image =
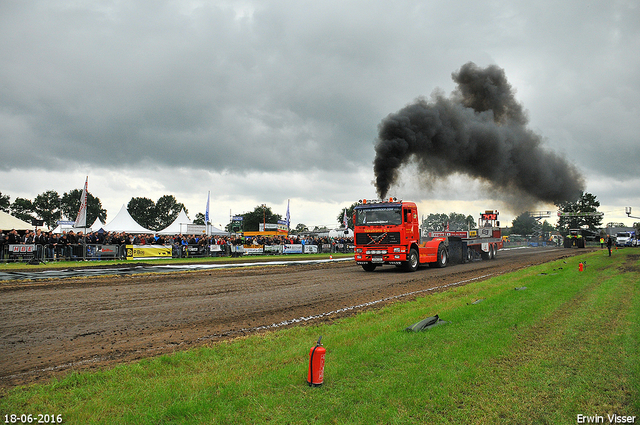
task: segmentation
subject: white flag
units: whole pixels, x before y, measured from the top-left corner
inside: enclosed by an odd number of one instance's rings
[[[79,228],[85,228],[87,219],[87,194],[88,180],[88,176],[87,176],[80,200],[80,205],[77,217],[74,224],[74,227]]]

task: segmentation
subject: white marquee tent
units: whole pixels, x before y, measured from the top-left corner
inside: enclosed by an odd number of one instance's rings
[[[34,226],[29,223],[19,219],[5,212],[0,211],[0,229],[2,230],[9,231],[14,229],[17,230],[33,230]]]
[[[175,220],[166,228],[156,233],[166,235],[172,235],[185,234],[190,233],[187,225],[192,225],[193,223],[188,217],[184,209],[183,208]],[[228,233],[217,228],[213,226],[209,225],[208,230],[208,234],[213,235],[227,235]]]
[[[101,228],[106,232],[112,232],[141,233],[148,233],[153,234],[157,232],[147,229],[138,224],[130,215],[127,210],[126,205],[123,204],[121,209],[115,218]]]
[[[98,231],[100,229],[104,227],[104,224],[98,217],[90,227],[84,228],[77,228],[72,224],[67,225],[63,224],[58,225],[55,229],[53,229],[51,233],[60,234],[64,231],[68,232],[72,231],[76,232],[81,231],[84,233],[89,233],[94,231]]]
[[[158,234],[169,235],[177,235],[182,233],[181,224],[192,224],[192,221],[188,217],[184,209],[182,209],[173,223],[168,226],[162,230],[157,232]]]

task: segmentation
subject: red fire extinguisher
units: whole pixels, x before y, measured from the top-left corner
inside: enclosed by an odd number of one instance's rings
[[[324,377],[324,373],[325,355],[326,351],[321,342],[322,336],[320,336],[317,342],[316,346],[311,348],[309,356],[309,364],[308,377],[307,381],[310,386],[318,386],[322,385]]]

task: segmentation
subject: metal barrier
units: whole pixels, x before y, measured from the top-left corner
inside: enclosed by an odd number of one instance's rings
[[[49,245],[33,244],[12,244],[3,246],[0,250],[0,262],[31,262],[36,263],[58,261],[84,261],[127,259],[126,245],[92,244]],[[239,256],[257,254],[267,254],[278,255],[300,253],[352,253],[354,249],[353,243],[326,243],[317,245],[313,244],[304,245],[298,244],[272,245],[262,245],[255,249],[249,246],[223,244],[219,245],[171,245],[172,251],[172,258],[197,258],[231,256]]]

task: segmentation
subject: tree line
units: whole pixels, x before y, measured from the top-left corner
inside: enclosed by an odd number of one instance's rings
[[[47,227],[55,228],[59,220],[70,221],[75,221],[79,211],[82,193],[82,189],[73,189],[60,195],[54,190],[46,191],[36,196],[33,200],[25,198],[17,197],[11,203],[10,196],[0,193],[0,210],[31,224],[35,220],[42,220]],[[155,231],[162,230],[171,224],[177,217],[180,211],[184,208],[188,212],[182,203],[178,202],[173,195],[164,195],[156,201],[143,197],[132,197],[127,205],[127,209],[132,218],[143,227]],[[87,226],[91,226],[98,218],[105,224],[107,219],[107,211],[102,206],[100,199],[87,192]]]
[[[50,190],[38,195],[32,200],[18,197],[11,203],[9,195],[0,194],[0,209],[22,220],[30,223],[35,219],[43,220],[46,225],[51,228],[56,227],[58,220],[75,220],[80,206],[81,189],[73,189],[60,196],[56,191]],[[547,221],[540,223],[527,212],[523,212],[512,221],[512,226],[509,230],[511,234],[529,235],[533,233],[541,226],[542,233],[556,229],[564,234],[570,229],[585,227],[594,230],[602,224],[602,216],[579,215],[579,213],[595,213],[600,204],[595,195],[584,192],[578,200],[556,204],[559,211],[578,214],[572,216],[559,216],[557,226],[553,226]],[[132,218],[142,226],[153,231],[158,231],[167,227],[175,220],[182,209],[188,212],[183,203],[178,202],[173,195],[165,195],[154,201],[145,197],[132,197],[127,206],[128,211]],[[453,212],[448,214],[442,213],[432,213],[422,220],[422,227],[432,231],[451,230],[466,230],[477,227],[473,216]],[[279,214],[275,214],[269,206],[263,204],[255,207],[253,211],[241,214],[243,218],[240,225],[232,221],[225,226],[225,231],[257,231],[261,223],[275,223],[283,217]],[[100,199],[87,192],[87,225],[91,225],[97,218],[106,223],[107,213],[102,206]],[[353,229],[352,218],[357,202],[340,210],[337,219],[338,224],[342,225],[346,213],[348,228]],[[198,212],[195,217],[194,224],[205,224],[205,215]],[[308,227],[301,223],[292,229],[293,233],[307,231]]]
[[[556,230],[564,234],[568,233],[568,229],[586,228],[594,230],[602,225],[602,216],[592,215],[579,215],[581,214],[596,213],[600,203],[594,194],[583,192],[578,200],[556,203],[557,210],[566,213],[575,213],[575,215],[563,216],[558,217],[558,222],[555,227],[546,220],[541,223],[527,211],[520,214],[512,221],[512,227],[508,229],[511,234],[531,235],[538,231],[546,233]],[[472,216],[453,212],[449,213],[431,213],[422,220],[422,227],[429,231],[442,231],[448,229],[452,231],[464,231],[475,228],[477,224]],[[342,209],[337,217],[337,222],[342,224],[346,212],[348,228],[353,229],[353,218],[354,208],[360,204],[356,203]]]

